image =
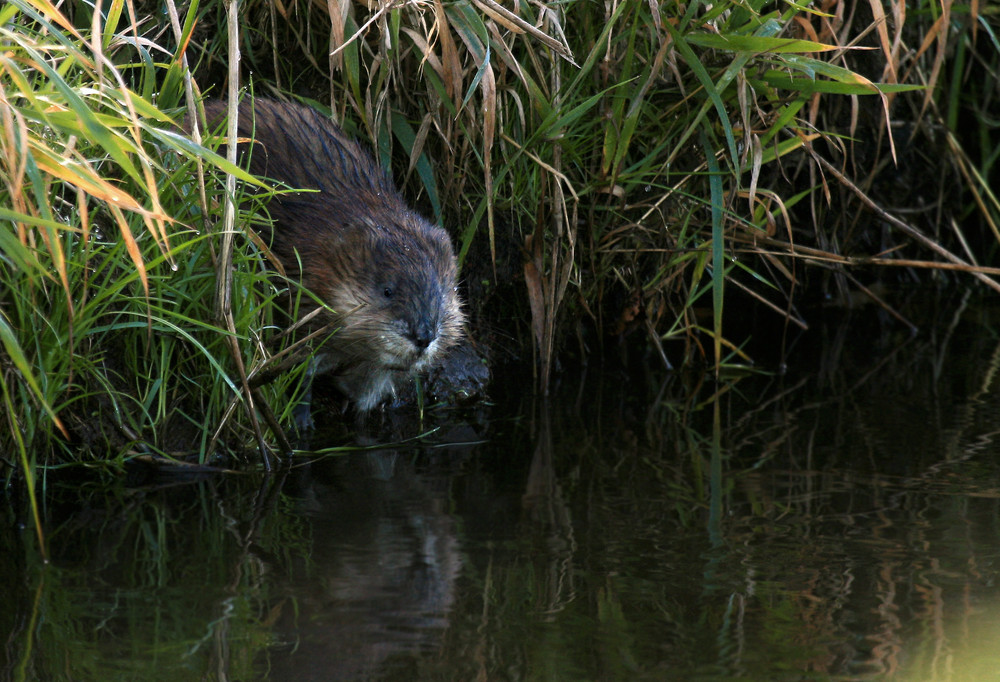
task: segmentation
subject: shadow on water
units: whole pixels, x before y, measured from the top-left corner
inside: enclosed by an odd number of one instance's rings
[[[14,502],[3,507],[0,620],[5,635],[2,680],[356,680],[787,680],[814,679],[1000,680],[1000,445],[998,312],[966,298],[952,302],[947,322],[912,338],[871,312],[844,325],[819,325],[812,342],[792,354],[802,366],[782,376],[747,374],[716,381],[694,374],[596,373],[568,380],[544,403],[523,393],[523,376],[497,386],[489,418],[447,415],[447,427],[416,445],[305,459],[280,475],[161,479],[142,485],[53,480],[47,488],[46,524],[54,561],[44,566]]]

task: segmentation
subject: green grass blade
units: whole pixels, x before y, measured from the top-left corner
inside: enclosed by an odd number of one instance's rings
[[[721,365],[722,329],[725,278],[724,251],[724,234],[723,213],[724,199],[721,173],[715,157],[715,151],[710,144],[708,135],[703,127],[701,139],[709,172],[709,179],[711,210],[712,254],[711,260],[712,274],[713,314],[713,329],[715,360],[715,371],[718,378]]]

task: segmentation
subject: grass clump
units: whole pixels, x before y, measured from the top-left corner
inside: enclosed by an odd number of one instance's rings
[[[30,476],[37,466],[82,458],[122,464],[128,457],[191,453],[202,463],[227,445],[239,452],[254,440],[267,445],[258,419],[270,399],[288,389],[296,374],[250,392],[247,376],[271,355],[261,336],[271,327],[279,284],[267,276],[259,251],[239,232],[234,250],[230,300],[223,314],[218,304],[222,237],[210,230],[225,199],[220,189],[198,183],[206,165],[252,179],[214,153],[194,143],[177,127],[186,93],[182,52],[165,52],[139,33],[141,17],[127,16],[121,3],[112,4],[98,17],[69,16],[50,3],[15,0],[0,11],[0,383],[2,395],[5,451],[19,453],[18,461],[5,460],[9,472],[19,470]]]
[[[747,301],[788,324],[807,325],[797,307],[802,289],[836,297],[857,289],[876,297],[873,279],[916,278],[918,270],[969,271],[994,288],[997,204],[990,187],[996,159],[988,83],[998,68],[997,14],[991,8],[946,4],[791,3],[497,3],[490,0],[337,4],[252,0],[240,6],[212,3],[139,16],[123,1],[63,11],[45,0],[16,0],[0,10],[1,219],[0,366],[8,422],[26,471],[47,446],[77,458],[81,442],[120,454],[176,450],[182,440],[204,461],[220,442],[266,449],[277,442],[288,411],[270,407],[298,381],[295,373],[263,385],[272,350],[262,338],[275,323],[273,304],[286,285],[267,276],[264,259],[242,226],[251,220],[244,209],[217,232],[208,231],[236,197],[202,178],[204,164],[252,180],[178,131],[177,123],[203,92],[224,97],[251,83],[256,96],[292,96],[329,111],[350,133],[368,140],[412,201],[451,230],[462,261],[475,339],[493,347],[497,360],[531,347],[543,391],[560,356],[587,355],[628,335],[641,337],[667,365],[738,365],[750,360],[725,322],[734,301]],[[938,178],[936,200],[916,217],[898,210],[892,178],[926,197],[926,178]]]

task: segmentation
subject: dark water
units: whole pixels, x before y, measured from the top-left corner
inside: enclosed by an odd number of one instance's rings
[[[804,680],[1000,680],[1000,331],[996,309],[955,296],[926,314],[938,324],[914,336],[873,310],[853,314],[849,325],[820,324],[788,354],[793,366],[785,376],[735,375],[717,381],[704,376],[592,370],[580,379],[565,377],[547,403],[524,394],[524,378],[501,377],[491,409],[443,416],[444,427],[417,444],[392,449],[300,458],[290,471],[265,478],[235,475],[105,485],[51,482],[44,519],[54,561],[41,564],[32,532],[18,529],[20,505],[6,505],[0,537],[0,627],[4,637],[2,680]]]

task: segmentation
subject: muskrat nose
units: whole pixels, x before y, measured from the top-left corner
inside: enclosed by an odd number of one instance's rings
[[[425,350],[435,339],[437,335],[436,330],[436,326],[427,317],[421,317],[413,322],[410,326],[409,332],[407,336],[419,350]]]

